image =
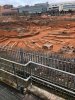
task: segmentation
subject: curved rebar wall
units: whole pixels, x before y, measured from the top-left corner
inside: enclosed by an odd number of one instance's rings
[[[0,69],[2,69],[8,72],[13,73],[16,75],[20,76],[21,77],[25,78],[25,75],[28,74],[33,78],[31,79],[35,81],[37,80],[38,82],[42,82],[42,84],[46,84],[44,85],[48,86],[50,85],[58,89],[60,89],[69,93],[73,95],[75,95],[75,74],[61,70],[60,69],[52,68],[52,67],[37,63],[33,62],[34,61],[29,61],[29,62],[25,64],[17,63],[13,61],[8,60],[0,57]]]
[[[68,72],[73,73],[75,73],[75,58],[67,58],[61,55],[56,54],[52,53],[48,53],[36,52],[28,51],[21,49],[17,49],[17,48],[13,50],[11,49],[0,48],[0,57],[2,57],[13,61],[17,61],[16,62],[24,64],[30,61],[34,61],[33,62],[48,66],[58,69]]]

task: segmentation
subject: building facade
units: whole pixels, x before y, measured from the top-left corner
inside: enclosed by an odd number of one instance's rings
[[[5,16],[14,15],[18,15],[18,10],[15,8],[11,9],[5,9],[2,11],[2,15]]]
[[[52,15],[59,15],[59,12],[63,12],[61,11],[66,12],[71,11],[75,11],[75,3],[73,2],[74,3],[69,3],[55,4],[48,4],[48,2],[44,3],[42,3],[36,4],[32,6],[27,5],[22,7],[14,8],[13,5],[8,5],[0,6],[0,15],[11,15],[24,14],[22,15],[30,14],[34,14],[32,15],[37,14],[46,13],[47,12]]]
[[[58,15],[59,13],[59,5],[55,4],[56,5],[53,4],[51,5],[49,5],[48,9],[47,9],[49,13],[49,14],[54,15]]]
[[[13,8],[13,5],[4,5],[3,8],[5,9],[9,9]]]
[[[53,10],[57,12],[59,10],[60,11],[64,10],[62,11],[69,11],[70,10],[75,11],[75,2],[71,2],[73,3],[65,3],[57,4],[53,4],[49,5],[48,11],[49,9],[49,11],[53,11]]]
[[[26,6],[18,8],[18,10],[20,14],[25,13],[27,13],[32,14],[33,12],[33,14],[38,13],[46,12],[47,11],[48,3],[43,3],[39,4],[35,4],[34,6]]]
[[[13,7],[13,5],[3,5],[5,6],[0,6],[0,16],[4,16],[11,15],[17,15],[18,13],[18,9]]]
[[[63,10],[65,11],[69,11],[70,10],[75,11],[75,4],[70,3],[68,4],[63,4]]]

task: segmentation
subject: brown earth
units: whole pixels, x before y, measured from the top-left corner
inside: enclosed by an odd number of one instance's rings
[[[3,19],[0,19],[0,47],[7,48],[7,47],[12,49],[17,47],[22,48],[29,50],[40,51],[53,52],[62,53],[60,54],[75,56],[75,17],[74,15],[70,16],[72,15],[68,15],[64,16],[57,16],[53,17],[49,16],[45,18],[41,17],[25,17],[11,18],[11,21],[9,19],[8,22],[6,17],[3,22]],[[43,45],[46,45],[44,44],[49,44],[53,45],[53,48],[45,49],[44,50]],[[13,20],[15,21],[12,22],[12,20]]]

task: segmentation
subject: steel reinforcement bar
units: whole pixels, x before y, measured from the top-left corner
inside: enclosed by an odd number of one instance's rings
[[[41,81],[43,85],[45,83],[46,86],[51,85],[58,89],[62,89],[60,90],[68,92],[71,94],[75,95],[75,74],[64,71],[54,68],[44,65],[30,61],[29,62],[25,64],[21,64],[16,62],[5,59],[0,57],[0,69],[2,69],[8,72],[13,73],[16,75],[17,75],[23,78],[25,77],[26,73],[30,75],[31,76],[31,80],[32,78],[35,82],[37,80],[39,82]]]
[[[75,58],[71,59],[72,58],[68,59],[70,58],[65,58],[61,56],[61,57],[57,55],[51,54],[44,54],[40,53],[36,52],[38,53],[34,52],[28,52],[21,49],[22,50],[18,49],[20,50],[16,49],[17,50],[6,49],[0,48],[0,56],[6,59],[7,59],[23,64],[25,64],[30,61],[41,64],[46,66],[50,66],[50,67],[62,70],[67,72],[74,73],[75,75]]]

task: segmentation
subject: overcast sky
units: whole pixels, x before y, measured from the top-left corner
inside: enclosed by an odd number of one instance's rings
[[[66,2],[70,2],[75,1],[75,0],[0,0],[0,5],[9,4],[13,4],[14,6],[25,5],[32,5],[37,3],[41,3],[45,2],[54,3]]]

